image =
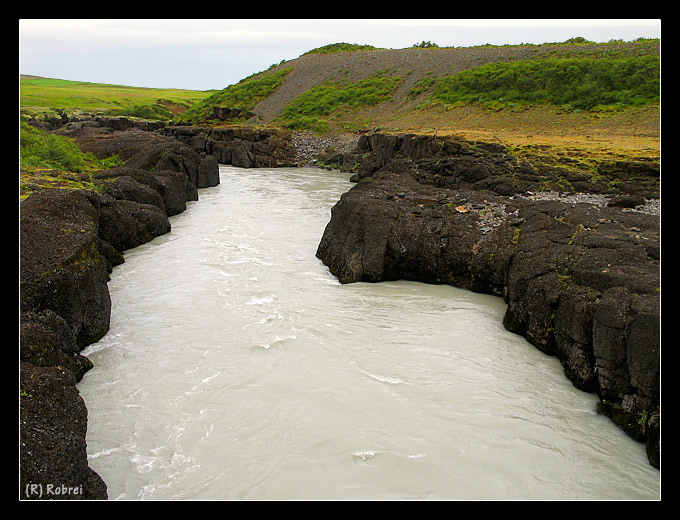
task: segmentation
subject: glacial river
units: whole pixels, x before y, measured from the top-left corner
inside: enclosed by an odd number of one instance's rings
[[[340,284],[314,255],[334,203],[351,187],[347,174],[313,169],[241,169],[221,165],[221,185],[202,190],[184,213],[171,218],[172,232],[125,253],[126,263],[115,268],[109,286],[113,303],[110,333],[84,352],[95,364],[78,385],[89,411],[87,444],[90,466],[106,480],[110,500],[537,500],[659,499],[661,474],[647,463],[645,449],[596,412],[596,397],[573,388],[558,363],[501,326],[505,305],[502,299],[451,288],[404,281],[375,284]]]

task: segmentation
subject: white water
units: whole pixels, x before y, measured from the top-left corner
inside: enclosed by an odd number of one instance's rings
[[[643,445],[632,441],[606,418],[596,414],[596,397],[574,389],[555,358],[548,357],[501,326],[505,305],[501,299],[448,287],[406,282],[340,285],[314,254],[335,201],[351,186],[345,174],[312,169],[243,169],[221,166],[221,185],[200,191],[200,200],[172,220],[172,232],[126,253],[126,263],[115,269],[109,286],[113,302],[111,332],[84,352],[95,364],[78,386],[89,410],[88,451],[91,466],[107,482],[110,499],[260,500],[565,499],[659,499],[659,472],[648,464]]]

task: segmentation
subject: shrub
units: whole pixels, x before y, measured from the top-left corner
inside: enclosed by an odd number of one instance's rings
[[[166,121],[172,119],[173,115],[171,111],[161,105],[154,103],[135,103],[125,107],[107,110],[105,114],[113,116],[126,116],[135,117],[143,119],[157,120]]]
[[[377,50],[378,48],[370,45],[366,45],[343,43],[334,43],[336,44],[331,44],[311,50],[303,54],[303,56],[309,54],[328,54],[338,52],[356,51],[371,50]]]
[[[20,125],[20,161],[22,166],[28,166],[61,169],[73,172],[79,172],[83,171],[84,161],[83,154],[73,141],[66,137],[51,134],[33,127],[21,120]]]
[[[401,82],[402,78],[389,76],[384,72],[380,72],[371,77],[354,82],[345,80],[329,81],[309,89],[285,107],[282,112],[281,119],[289,128],[297,128],[301,125],[309,125],[310,118],[325,118],[341,110],[351,110],[367,106],[374,106],[388,100]]]
[[[287,67],[274,72],[269,72],[262,75],[257,75],[246,78],[238,83],[230,86],[207,97],[195,104],[181,115],[179,122],[198,123],[209,121],[213,118],[212,111],[216,106],[240,109],[245,113],[249,111],[260,101],[276,91],[284,81],[285,77],[292,69]]]
[[[413,45],[413,48],[438,48],[439,46],[435,43],[428,41],[422,41],[421,43]]]
[[[646,55],[621,58],[552,58],[493,63],[439,78],[435,86],[432,98],[446,104],[473,103],[511,103],[567,105],[573,108],[589,110],[598,105],[613,105],[628,106],[659,102],[660,88],[660,61],[658,55]]]

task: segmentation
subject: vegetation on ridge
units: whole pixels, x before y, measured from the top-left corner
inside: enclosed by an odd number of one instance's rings
[[[245,114],[252,110],[258,102],[267,97],[280,87],[291,68],[282,68],[277,71],[248,77],[236,84],[228,86],[224,89],[213,94],[198,102],[179,116],[178,121],[182,123],[201,123],[218,120],[214,112],[215,107],[221,107],[238,110]]]
[[[510,62],[499,62],[477,67],[429,81],[433,100],[447,105],[478,103],[490,105],[499,104],[506,106],[513,104],[545,104],[563,106],[574,109],[590,110],[605,107],[637,106],[659,102],[660,92],[660,57],[655,55],[619,58],[548,58]]]
[[[60,169],[66,171],[79,173],[85,171],[92,171],[107,168],[119,162],[117,157],[101,160],[97,159],[90,154],[86,154],[81,151],[73,140],[67,137],[53,134],[30,125],[24,121],[20,121],[20,159],[21,167],[25,169],[34,169],[38,168],[49,169]]]
[[[96,189],[90,176],[92,172],[103,170],[122,163],[118,156],[113,156],[103,159],[97,159],[91,154],[83,153],[72,139],[66,137],[53,134],[30,125],[25,121],[20,121],[20,184],[22,197],[29,194],[33,185],[45,185],[79,189]]]
[[[328,119],[335,113],[367,106],[375,106],[390,98],[402,81],[402,77],[390,76],[389,71],[381,71],[366,79],[354,82],[343,80],[328,81],[311,88],[290,102],[283,110],[280,120],[286,127],[299,130],[310,130],[322,132],[328,129]]]
[[[328,54],[338,52],[356,51],[371,50],[379,50],[379,48],[369,45],[364,45],[344,43],[336,43],[320,47],[309,51],[303,54],[302,56],[312,54]]]

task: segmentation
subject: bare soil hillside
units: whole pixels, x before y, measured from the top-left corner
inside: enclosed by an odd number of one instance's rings
[[[407,94],[418,81],[429,76],[437,77],[492,62],[526,59],[549,55],[556,56],[579,50],[578,45],[554,45],[457,48],[420,48],[342,52],[330,54],[308,54],[281,64],[275,69],[289,67],[293,69],[279,89],[256,107],[257,122],[269,124],[277,118],[287,103],[305,91],[326,80],[346,79],[352,81],[364,79],[380,71],[388,70],[405,79],[391,102],[335,118],[336,131],[379,128],[383,132],[435,133],[439,135],[456,134],[466,138],[493,141],[512,146],[539,146],[556,147],[567,151],[578,149],[587,153],[644,157],[658,157],[660,152],[660,110],[654,107],[614,114],[573,113],[554,108],[536,108],[514,111],[495,111],[473,107],[460,107],[446,111],[442,107],[425,109],[418,108],[423,99],[408,100]],[[633,45],[629,43],[606,44],[609,50]]]

